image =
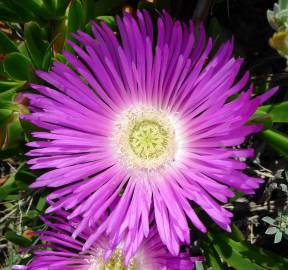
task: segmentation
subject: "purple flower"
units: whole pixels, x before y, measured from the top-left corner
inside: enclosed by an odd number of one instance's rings
[[[47,243],[40,245],[34,247],[34,256],[32,260],[27,266],[16,265],[11,269],[36,270],[69,270],[147,270],[190,270],[194,269],[194,262],[202,258],[197,257],[190,257],[187,252],[183,252],[178,256],[171,255],[161,240],[154,226],[150,231],[149,236],[143,241],[135,255],[125,264],[125,257],[120,245],[114,250],[109,249],[109,241],[106,237],[102,236],[87,250],[84,253],[81,248],[89,236],[90,230],[86,228],[75,240],[71,235],[78,222],[68,222],[62,210],[60,214],[46,218],[43,221],[51,228],[41,233],[40,240]]]
[[[32,169],[52,169],[36,180],[32,187],[51,187],[55,189],[47,198],[51,205],[47,212],[63,208],[72,212],[68,218],[82,217],[82,221],[73,234],[74,238],[85,229],[101,222],[85,243],[84,249],[89,248],[104,233],[111,236],[114,246],[126,237],[124,247],[128,257],[133,256],[144,238],[149,235],[149,216],[154,215],[161,239],[173,255],[179,254],[180,243],[190,243],[189,220],[203,233],[207,230],[191,206],[191,201],[200,207],[223,229],[228,230],[232,214],[221,206],[219,202],[226,203],[234,194],[232,188],[251,195],[262,180],[245,175],[242,171],[246,166],[242,159],[253,155],[253,149],[240,149],[234,147],[244,142],[246,136],[260,130],[261,126],[246,124],[258,106],[274,94],[277,89],[273,89],[258,97],[252,98],[252,86],[246,91],[241,91],[250,79],[247,72],[240,80],[236,80],[243,60],[232,58],[233,44],[229,41],[223,44],[213,56],[209,56],[213,46],[211,38],[206,38],[203,26],[198,27],[196,37],[192,21],[187,24],[172,20],[167,13],[160,14],[157,23],[157,32],[153,31],[152,21],[147,12],[138,11],[136,19],[129,14],[117,19],[120,35],[119,40],[106,24],[92,24],[93,37],[81,31],[73,35],[77,42],[68,41],[77,56],[67,52],[63,53],[69,64],[55,62],[51,71],[37,73],[49,86],[32,84],[39,94],[28,94],[32,112],[24,117],[47,131],[33,132],[34,137],[41,139],[28,144],[36,149],[30,151]],[[108,212],[108,218],[103,219]]]

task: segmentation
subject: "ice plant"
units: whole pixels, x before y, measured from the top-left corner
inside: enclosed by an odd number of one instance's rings
[[[33,187],[51,187],[55,190],[47,197],[51,205],[49,212],[62,208],[71,211],[69,218],[81,217],[82,221],[74,232],[74,238],[88,226],[96,228],[83,246],[88,250],[103,233],[110,236],[115,246],[125,237],[123,249],[128,257],[133,256],[141,243],[149,234],[149,216],[154,215],[161,239],[172,254],[178,254],[180,243],[190,243],[189,220],[203,233],[207,230],[191,205],[192,201],[204,210],[223,229],[228,230],[232,214],[221,206],[219,202],[225,203],[233,194],[232,188],[248,194],[253,194],[253,190],[259,186],[261,180],[246,175],[241,171],[246,167],[243,158],[253,155],[253,149],[240,149],[234,147],[244,142],[246,136],[260,130],[261,126],[245,124],[258,106],[275,93],[276,88],[258,97],[252,97],[252,86],[245,90],[249,77],[247,72],[240,80],[236,80],[243,60],[232,57],[233,42],[225,42],[213,56],[209,56],[213,46],[211,38],[206,38],[202,25],[195,30],[192,21],[187,24],[172,20],[166,12],[159,15],[156,34],[153,29],[152,21],[148,13],[138,11],[135,19],[130,13],[117,18],[119,39],[105,23],[92,24],[93,37],[80,31],[72,36],[78,41],[68,41],[76,53],[62,52],[70,65],[55,61],[52,71],[36,73],[49,85],[32,84],[32,88],[38,92],[29,95],[32,114],[23,117],[45,130],[32,133],[38,140],[28,144],[36,149],[30,151],[32,169],[52,169],[35,180]],[[96,227],[100,219],[101,226]]]
[[[65,218],[65,212],[63,218],[63,210],[60,214],[46,218],[43,221],[51,228],[41,233],[40,239],[47,244],[36,245],[33,252],[35,256],[27,266],[15,265],[12,269],[33,270],[42,270],[46,269],[53,270],[107,270],[190,270],[194,269],[194,261],[200,259],[197,257],[190,257],[187,252],[183,252],[178,256],[174,256],[170,254],[160,238],[155,227],[151,229],[148,237],[142,243],[136,253],[129,262],[125,263],[124,254],[120,245],[114,250],[109,249],[109,241],[106,237],[102,236],[87,250],[83,253],[82,247],[89,235],[91,230],[87,227],[79,236],[76,240],[71,235],[71,231],[73,231],[78,222],[68,222]]]

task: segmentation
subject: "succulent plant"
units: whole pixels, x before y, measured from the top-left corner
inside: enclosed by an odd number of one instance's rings
[[[274,219],[268,216],[264,217],[262,220],[270,225],[268,229],[266,230],[265,234],[272,235],[274,235],[274,243],[278,243],[282,241],[283,236],[287,238],[288,238],[288,214],[286,213],[279,213],[279,214],[276,219]]]
[[[279,2],[274,4],[273,10],[268,10],[267,13],[267,17],[270,24],[273,29],[277,31],[287,31],[288,29],[288,1],[286,0],[279,0]]]

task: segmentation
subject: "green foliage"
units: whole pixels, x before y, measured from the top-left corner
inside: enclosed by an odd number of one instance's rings
[[[288,135],[276,130],[266,130],[262,132],[261,133],[261,137],[278,152],[283,155],[287,160],[288,158]]]
[[[269,224],[271,226],[266,230],[265,234],[272,235],[274,235],[274,242],[275,244],[281,242],[283,234],[287,239],[288,237],[288,215],[284,213],[280,213],[277,217],[276,219],[266,216],[267,217],[262,218],[262,222],[263,221]]]
[[[6,34],[0,31],[0,52],[1,54],[5,54],[18,51],[17,50],[17,47],[14,42],[13,42],[8,38]]]
[[[73,0],[70,5],[68,15],[68,28],[67,26],[68,37],[70,37],[70,33],[75,32],[83,27],[84,21],[84,12],[82,4],[80,0]]]
[[[17,234],[16,232],[10,231],[5,234],[5,238],[9,241],[10,241],[15,244],[18,245],[25,247],[30,246],[32,245],[32,241],[22,236]]]
[[[275,270],[281,270],[288,269],[288,259],[280,256],[276,254],[264,249],[251,244],[246,241],[241,240],[235,236],[235,227],[233,231],[231,236],[223,231],[215,230],[211,230],[208,234],[208,240],[215,250],[221,260],[222,260],[229,265],[238,270],[262,270],[266,269]],[[221,265],[219,269],[223,269]]]
[[[51,47],[48,42],[44,39],[44,32],[37,23],[33,22],[29,22],[24,25],[24,36],[28,52],[34,67],[37,69],[41,69],[48,70],[51,61],[50,61],[52,56]]]
[[[49,70],[54,60],[67,63],[60,51],[64,49],[71,50],[65,45],[67,39],[72,39],[71,33],[80,30],[90,32],[89,20],[103,21],[117,34],[116,15],[121,15],[122,10],[128,5],[133,15],[136,8],[146,8],[154,17],[156,9],[160,10],[165,9],[171,12],[173,16],[181,18],[181,12],[186,21],[189,14],[189,9],[185,10],[180,4],[184,1],[158,0],[153,3],[146,1],[106,0],[1,0],[0,5],[0,21],[5,23],[9,31],[0,31],[0,96],[0,159],[8,163],[11,169],[1,180],[0,187],[0,202],[5,218],[0,217],[0,229],[7,244],[7,254],[6,269],[10,269],[12,264],[24,263],[31,257],[23,258],[16,251],[18,246],[27,247],[34,243],[34,238],[23,236],[26,230],[35,230],[43,228],[38,216],[44,213],[47,206],[45,199],[47,190],[34,191],[28,187],[38,176],[27,167],[24,153],[26,152],[25,143],[31,140],[31,131],[40,130],[30,123],[20,118],[21,114],[29,113],[27,101],[18,94],[25,92],[30,92],[29,83],[40,81],[35,75],[35,70]],[[206,261],[196,263],[196,270],[223,270],[232,268],[238,270],[288,270],[288,260],[274,253],[247,242],[238,227],[234,227],[231,235],[222,231],[212,229],[207,236],[201,235],[199,242]],[[288,102],[278,99],[276,104],[270,103],[259,108],[246,124],[262,124],[264,128],[257,139],[261,138],[263,142],[272,146],[280,155],[288,159],[288,136],[285,132],[281,132],[277,129],[288,123]],[[231,29],[228,24],[223,23],[221,16],[212,15],[207,18],[205,25],[209,35],[213,37],[214,41],[213,54],[221,44],[232,36],[237,29],[243,26],[241,20],[235,29]],[[284,242],[288,234],[287,221],[281,215],[274,219],[267,216],[262,219],[269,225],[265,233],[274,237],[274,243]],[[278,7],[271,15],[271,23],[275,26],[284,25],[283,19],[287,19],[287,13],[279,12],[287,7],[287,3],[281,0]],[[271,86],[271,82],[268,78],[260,83],[255,82],[256,94],[260,94]],[[235,38],[236,55],[245,55],[249,50]],[[226,5],[229,12],[229,1],[214,1],[216,10],[218,4]],[[233,204],[244,195],[238,191],[236,198],[230,201]],[[226,7],[219,12],[223,15],[226,11]],[[281,190],[287,193],[287,187]]]
[[[288,123],[288,101],[284,101],[284,102],[277,104],[271,104],[259,107],[257,111],[257,112],[261,113],[261,112],[265,113],[270,116],[273,122],[274,123]]]
[[[272,116],[263,111],[257,110],[251,118],[250,117],[249,124],[262,124],[264,129],[266,130],[267,129],[272,128],[273,123]]]
[[[7,55],[4,61],[4,69],[5,71],[11,79],[22,81],[28,81],[29,79],[29,71],[31,68],[32,64],[29,58],[25,57],[23,54],[16,52]]]

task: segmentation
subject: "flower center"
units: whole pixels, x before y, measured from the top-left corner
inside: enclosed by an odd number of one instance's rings
[[[89,259],[89,265],[90,265],[88,270],[137,270],[135,262],[136,261],[132,258],[128,266],[125,266],[124,261],[124,256],[122,250],[119,248],[117,248],[114,253],[110,256],[109,260],[105,262],[104,259],[104,253],[102,249],[98,250],[96,256],[91,256]]]
[[[157,110],[151,107],[141,106],[132,107],[122,113],[115,122],[112,138],[113,149],[116,150],[118,160],[128,169],[130,169],[145,172],[155,171],[168,166],[175,160],[177,152],[179,148],[180,141],[177,137],[177,122],[174,116],[163,110]]]
[[[136,156],[142,159],[153,159],[157,158],[162,155],[165,151],[168,145],[168,132],[165,128],[155,121],[151,120],[144,120],[136,124],[132,129],[129,136],[129,144],[132,150]]]

